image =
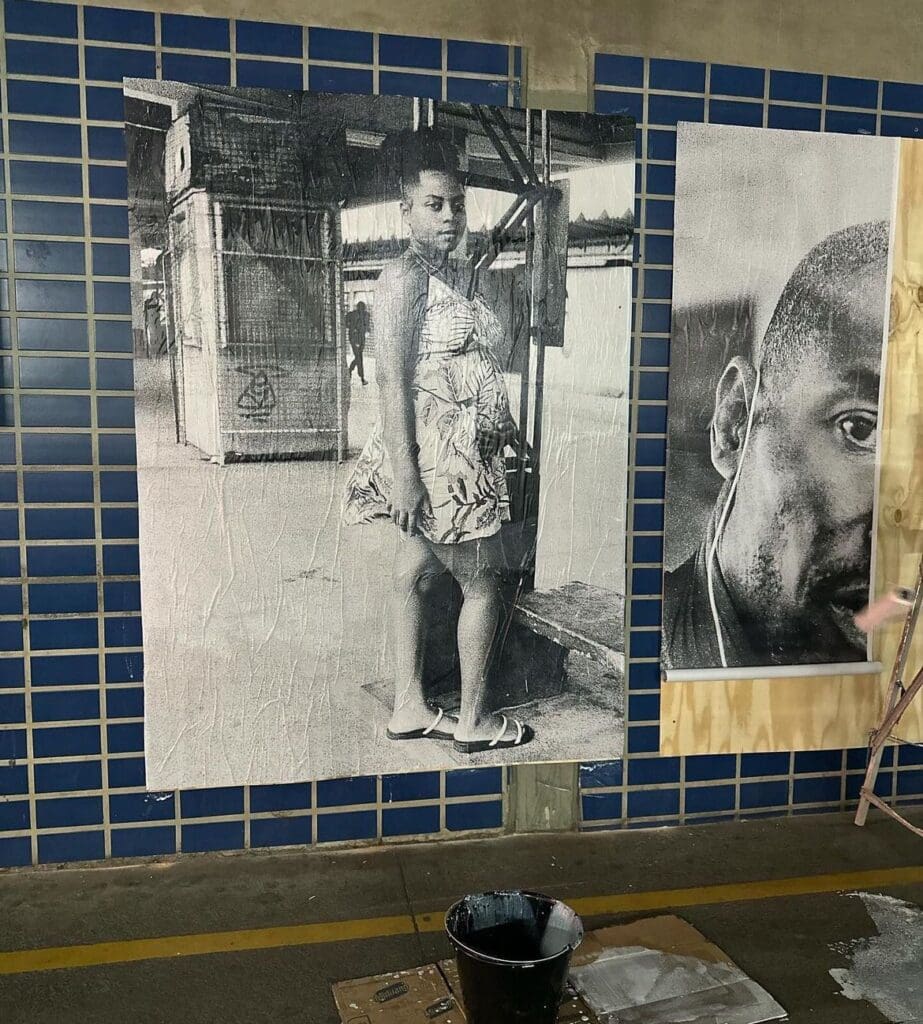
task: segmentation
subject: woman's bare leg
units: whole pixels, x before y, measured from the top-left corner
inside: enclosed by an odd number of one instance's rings
[[[391,625],[394,649],[395,693],[393,712],[388,728],[395,733],[406,732],[428,727],[433,723],[433,712],[426,703],[423,690],[423,670],[426,639],[424,633],[426,603],[437,579],[447,570],[435,555],[426,540],[419,536],[408,536],[399,530],[394,563],[392,592],[390,603]],[[442,729],[450,732],[454,719],[440,724]]]

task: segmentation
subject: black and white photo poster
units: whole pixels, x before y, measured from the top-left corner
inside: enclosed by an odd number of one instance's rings
[[[150,789],[269,783],[492,764],[619,757],[622,751],[624,667],[623,633],[627,392],[633,220],[634,126],[627,118],[502,109],[413,99],[202,87],[136,80],[125,82],[133,275],[147,779]]]
[[[876,496],[879,459],[878,412],[884,362],[897,147],[894,139],[683,124],[678,131],[674,273],[666,498],[663,659],[668,679],[869,670],[867,639],[853,624],[853,615],[866,604],[873,575]]]

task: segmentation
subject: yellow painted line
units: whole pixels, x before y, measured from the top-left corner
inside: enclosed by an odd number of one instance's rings
[[[431,933],[443,930],[442,912],[413,916],[407,915],[131,940],[5,952],[0,953],[0,975],[135,962],[144,960],[267,949],[409,935],[416,931]],[[923,865],[738,883],[691,888],[619,894],[579,898],[567,901],[580,915],[587,917],[809,895],[872,888],[884,888],[923,883]]]

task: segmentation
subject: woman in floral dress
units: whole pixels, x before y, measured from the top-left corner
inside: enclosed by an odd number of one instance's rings
[[[503,450],[516,437],[502,371],[493,350],[504,333],[499,319],[478,294],[470,294],[448,261],[466,229],[465,192],[454,147],[435,130],[402,133],[388,145],[400,164],[402,214],[410,236],[407,251],[384,268],[377,283],[372,315],[381,416],[347,485],[343,519],[349,524],[388,519],[398,528],[390,612],[394,631],[395,701],[387,735],[393,740],[426,738],[454,740],[455,749],[467,753],[523,745],[534,736],[529,726],[485,709],[486,673],[501,618],[500,571],[503,565],[500,525],[510,519]],[[458,718],[428,705],[423,693],[424,613],[429,594],[439,577],[448,572],[458,581],[464,598],[456,629],[461,673],[461,700]]]

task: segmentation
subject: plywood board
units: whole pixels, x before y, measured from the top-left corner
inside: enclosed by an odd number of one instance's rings
[[[864,745],[881,712],[891,666],[901,631],[900,620],[881,629],[873,641],[873,656],[886,666],[881,675],[672,682],[662,684],[660,753],[668,755],[823,749]],[[875,591],[877,595],[896,585],[913,586],[923,547],[923,287],[923,141],[902,140],[892,266],[892,306],[883,401],[879,427],[881,434],[881,465]],[[923,741],[923,701],[914,705],[901,723],[900,736],[915,742]],[[923,663],[923,631],[917,637],[911,653],[910,666]]]

